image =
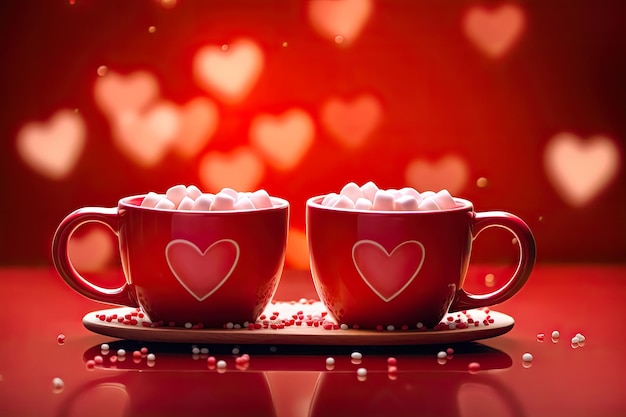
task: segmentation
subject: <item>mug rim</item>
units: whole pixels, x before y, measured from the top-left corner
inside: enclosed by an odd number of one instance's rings
[[[326,195],[318,195],[308,199],[306,204],[307,208],[313,208],[319,210],[323,210],[331,212],[340,212],[366,214],[400,214],[404,215],[421,213],[422,214],[444,213],[464,211],[468,210],[472,211],[474,210],[473,203],[466,199],[455,197],[452,199],[457,203],[457,207],[449,209],[431,210],[369,210],[349,208],[341,208],[325,206],[320,203]]]
[[[216,214],[228,214],[249,213],[269,211],[278,210],[288,208],[290,205],[288,200],[278,197],[270,196],[273,206],[263,208],[231,210],[219,210],[209,211],[205,210],[201,211],[199,210],[195,211],[189,210],[168,209],[149,207],[143,207],[139,205],[147,195],[147,194],[140,194],[123,197],[118,202],[118,206],[126,208],[145,210],[150,211],[172,213],[181,213],[195,215],[211,213]],[[132,202],[132,200],[141,199],[138,205]]]

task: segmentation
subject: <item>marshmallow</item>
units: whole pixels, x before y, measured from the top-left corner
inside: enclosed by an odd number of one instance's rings
[[[361,186],[361,192],[364,198],[366,198],[372,202],[374,202],[374,198],[376,193],[379,189],[374,182],[370,181]]]
[[[181,201],[177,208],[179,210],[188,210],[186,211],[192,210],[194,204],[194,200],[187,196],[185,196]]]
[[[344,186],[340,192],[340,195],[348,197],[353,203],[357,201],[362,195],[361,189],[354,182],[350,182]]]
[[[159,209],[171,210],[175,210],[176,208],[175,204],[173,202],[166,198],[162,198],[155,206],[154,208]]]
[[[186,191],[186,195],[193,200],[195,200],[202,195],[202,193],[200,189],[194,185],[191,185],[187,187]]]
[[[263,208],[268,208],[273,206],[272,202],[268,193],[263,189],[261,189],[256,191],[251,194],[250,199],[254,205],[254,207],[258,209]]]
[[[372,203],[369,199],[362,197],[355,202],[354,208],[356,210],[371,210],[372,208]]]
[[[147,207],[152,208],[156,206],[158,202],[163,198],[159,195],[154,192],[149,192],[144,198],[141,203],[141,207]]]
[[[420,197],[421,196],[419,192],[413,188],[411,187],[405,187],[401,189],[400,188],[400,193],[404,195],[410,195],[416,198],[416,199]]]
[[[168,189],[166,193],[166,198],[173,203],[175,207],[178,207],[183,198],[187,195],[187,189],[185,185],[177,185]]]
[[[394,198],[394,200],[397,199],[402,196],[402,194],[400,190],[394,189],[386,189],[387,192],[392,194]]]
[[[256,208],[250,199],[250,198],[244,196],[235,202],[234,207],[235,210],[251,210]]]
[[[344,195],[340,195],[336,200],[333,205],[334,208],[338,208],[353,209],[354,207],[354,202],[348,197]]]
[[[235,202],[238,198],[238,194],[240,194],[235,190],[231,188],[225,187],[220,192],[220,193],[224,193],[229,195],[233,197],[235,200]]]
[[[373,210],[386,211],[392,211],[394,207],[394,198],[392,194],[384,190],[377,190],[374,196],[373,205]]]
[[[449,209],[455,208],[456,204],[453,198],[447,190],[443,189],[438,192],[433,198],[439,207],[444,210]]]
[[[338,196],[338,194],[336,193],[328,193],[323,199],[321,203],[321,205],[328,206],[332,206],[332,204],[330,204],[331,200],[334,202]]]
[[[401,195],[400,197],[395,199],[394,204],[394,209],[402,211],[414,211],[418,210],[419,204],[418,200],[414,196],[410,195]]]
[[[234,197],[230,194],[222,191],[216,194],[213,202],[210,208],[211,211],[217,211],[230,210],[234,209],[234,205],[237,197]]]
[[[432,197],[427,197],[419,204],[419,208],[417,208],[421,211],[429,211],[440,210],[440,208],[437,204]]]
[[[435,196],[436,194],[435,192],[431,191],[425,191],[421,193],[422,199],[426,199],[426,198]]]
[[[213,203],[214,197],[212,194],[203,194],[195,200],[193,204],[192,209],[194,211],[209,211],[210,209],[211,204]]]

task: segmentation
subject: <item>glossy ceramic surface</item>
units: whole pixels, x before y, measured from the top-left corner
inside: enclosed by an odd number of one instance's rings
[[[392,325],[398,327],[405,325],[412,327],[419,322],[430,327],[434,326],[448,310],[457,311],[497,304],[511,297],[521,289],[530,275],[535,259],[535,241],[529,228],[521,219],[507,212],[488,212],[476,213],[468,200],[456,199],[457,208],[443,211],[417,212],[389,212],[361,211],[329,208],[319,204],[323,197],[314,197],[307,202],[307,234],[312,275],[320,298],[334,317],[341,323],[369,328]],[[519,243],[520,253],[517,269],[503,287],[489,294],[473,295],[463,290],[463,283],[469,263],[473,241],[481,231],[490,227],[499,227],[510,231]]]
[[[187,323],[210,327],[221,327],[228,322],[253,321],[270,301],[278,285],[284,262],[289,214],[289,204],[284,200],[274,198],[273,208],[243,211],[199,212],[160,210],[140,207],[142,196],[121,199],[117,208],[82,208],[68,215],[59,225],[53,241],[53,259],[59,274],[75,290],[89,298],[107,303],[141,307],[153,321],[183,325]],[[116,289],[106,289],[92,284],[75,271],[68,256],[67,243],[73,231],[87,222],[98,222],[107,225],[118,236],[121,262],[126,279],[124,284]]]

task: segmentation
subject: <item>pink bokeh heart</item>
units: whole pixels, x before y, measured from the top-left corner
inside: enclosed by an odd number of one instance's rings
[[[80,114],[68,109],[58,110],[47,122],[40,123],[36,122],[27,123],[19,131],[16,138],[17,152],[25,163],[36,172],[50,179],[59,180],[66,178],[74,168],[78,161],[85,145],[86,137],[86,128],[84,120]]]
[[[263,178],[265,168],[263,162],[255,152],[248,147],[241,147],[233,149],[230,153],[225,153],[214,151],[208,153],[201,158],[199,169],[199,176],[202,186],[212,192],[217,192],[225,187],[229,187],[239,191],[254,191]]]
[[[616,176],[620,166],[620,154],[616,144],[609,138],[598,135],[585,140],[572,133],[564,132],[556,135],[548,142],[544,151],[544,165],[547,176],[562,199],[568,204],[575,207],[581,207],[587,204],[607,187]]]
[[[91,273],[103,271],[110,263],[116,252],[115,244],[111,237],[113,235],[110,231],[100,227],[92,227],[81,236],[73,235],[68,242],[68,253],[74,267],[81,273]]]
[[[331,135],[341,144],[346,148],[351,149],[359,149],[381,122],[383,114],[382,106],[376,98],[366,93],[355,98],[351,101],[345,101],[339,98],[332,98],[325,103],[321,109],[320,120],[322,124]]]
[[[94,98],[98,106],[109,119],[117,119],[128,113],[140,113],[153,103],[159,98],[159,83],[154,75],[145,71],[137,71],[124,76],[109,69],[106,75],[96,79],[94,86]]]
[[[446,188],[453,195],[460,192],[466,184],[469,176],[469,170],[464,160],[458,156],[452,155],[447,155],[435,162],[421,159],[415,159],[408,164],[405,171],[405,178],[407,184],[421,192],[426,191],[438,191]]]
[[[191,158],[196,156],[206,145],[212,137],[217,129],[219,118],[217,106],[209,99],[200,97],[192,100],[179,109],[180,124],[180,128],[173,142],[173,150],[180,156],[184,158]]]
[[[305,111],[298,109],[291,109],[278,116],[263,114],[255,117],[250,128],[250,144],[261,153],[269,164],[279,170],[289,170],[298,165],[313,143],[315,133],[313,120]]]
[[[506,4],[493,9],[487,9],[482,6],[475,6],[469,9],[465,15],[463,23],[463,28],[466,35],[471,42],[486,55],[492,58],[499,58],[506,54],[519,40],[525,28],[525,15],[523,10],[519,6],[511,4]]]
[[[410,285],[420,272],[426,255],[424,246],[421,242],[412,240],[404,242],[398,245],[389,253],[379,242],[368,240],[360,240],[353,245],[352,254],[354,265],[362,279],[372,290],[377,295],[385,302],[391,301],[398,296]]]
[[[330,40],[335,40],[336,36],[341,36],[343,40],[342,45],[348,45],[354,42],[358,37],[363,27],[370,17],[373,10],[373,2],[370,0],[318,0],[307,2],[309,20],[314,30],[321,36]]]
[[[112,121],[112,130],[114,142],[120,151],[135,163],[143,167],[151,167],[159,163],[166,154],[178,135],[181,125],[179,110],[175,104],[167,101],[158,101],[147,110],[141,113],[129,112],[117,115],[117,118]]]
[[[252,40],[243,38],[235,41],[225,47],[215,46],[206,46],[197,51],[193,60],[193,73],[198,85],[213,94],[225,103],[233,104],[241,102],[250,92],[256,83],[263,69],[264,63],[264,54],[260,47]]]

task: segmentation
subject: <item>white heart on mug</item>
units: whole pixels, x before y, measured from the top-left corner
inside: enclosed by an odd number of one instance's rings
[[[165,252],[166,259],[171,271],[180,283],[194,298],[200,302],[211,296],[229,279],[237,265],[240,253],[240,248],[236,241],[229,239],[218,240],[202,251],[192,242],[182,239],[172,240],[166,247]]]
[[[361,240],[353,244],[352,255],[354,266],[363,280],[377,296],[386,302],[391,301],[403,292],[413,281],[421,270],[426,255],[424,246],[421,242],[413,240],[403,242],[389,252],[378,242],[371,240]]]

